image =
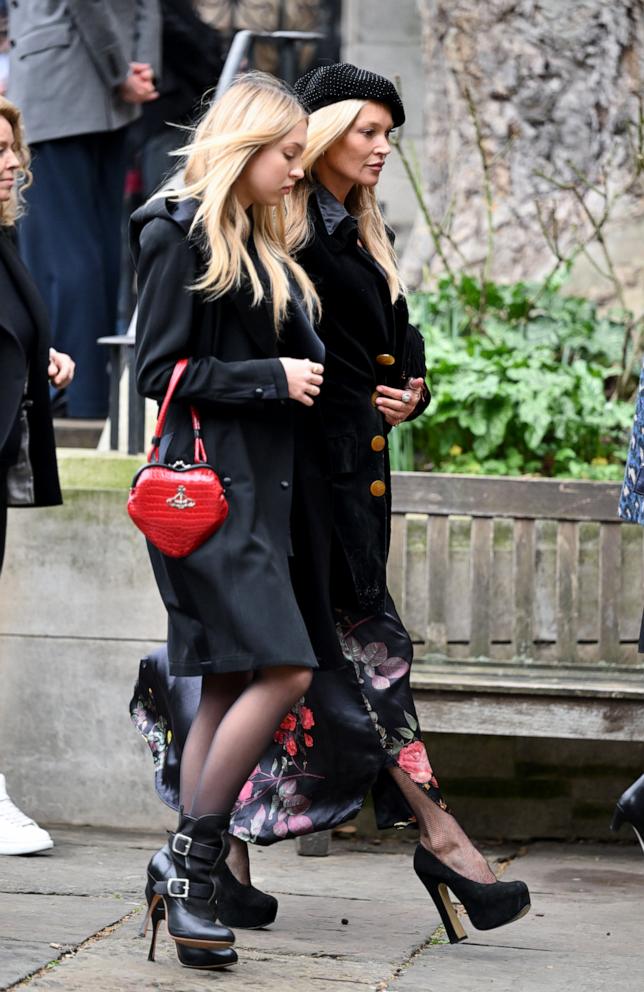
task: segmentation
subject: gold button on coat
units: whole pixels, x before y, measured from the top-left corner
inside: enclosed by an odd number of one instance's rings
[[[380,435],[375,435],[371,440],[371,447],[373,451],[377,452],[381,452],[385,448],[386,442],[384,436]]]
[[[376,361],[379,365],[386,366],[390,366],[395,364],[395,358],[393,355],[384,353],[386,354],[380,354],[376,356]]]
[[[376,402],[379,397],[380,397],[380,393],[376,390],[371,394],[371,402],[374,407],[376,407]]]
[[[372,495],[378,497],[384,495],[386,491],[386,487],[385,483],[381,480],[377,480],[372,482],[370,486],[370,491]]]

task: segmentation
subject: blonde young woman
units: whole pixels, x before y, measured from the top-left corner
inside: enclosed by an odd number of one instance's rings
[[[148,897],[153,928],[152,955],[158,925],[164,914],[182,964],[213,968],[234,962],[232,923],[242,910],[240,892],[252,901],[254,890],[239,885],[226,867],[227,833],[232,806],[284,714],[305,693],[317,662],[289,580],[288,564],[293,450],[292,405],[312,406],[322,383],[322,362],[308,357],[279,357],[278,345],[324,356],[309,321],[317,309],[317,296],[306,274],[283,250],[283,202],[301,176],[307,126],[304,111],[290,91],[272,77],[254,73],[235,82],[202,119],[186,152],[185,185],[176,195],[154,199],[132,216],[132,239],[139,281],[136,369],[139,392],[158,400],[164,396],[176,360],[190,358],[172,402],[161,447],[162,461],[191,461],[194,441],[188,405],[199,408],[206,452],[225,485],[230,513],[221,529],[187,558],[173,559],[148,546],[155,577],[168,614],[168,651],[171,676],[202,678],[200,702],[182,754],[179,828],[148,865]],[[275,900],[263,896],[264,923],[275,916]]]

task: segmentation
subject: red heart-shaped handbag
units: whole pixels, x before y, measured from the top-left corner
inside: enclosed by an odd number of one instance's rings
[[[186,464],[182,461],[169,464],[159,462],[159,447],[168,407],[177,384],[188,363],[188,359],[181,359],[175,366],[159,414],[147,463],[139,469],[133,478],[127,505],[128,513],[135,524],[152,544],[168,557],[179,558],[189,555],[219,529],[227,517],[229,508],[223,487],[215,471],[207,462],[198,413],[195,408],[191,407],[192,422],[195,439],[194,464]]]

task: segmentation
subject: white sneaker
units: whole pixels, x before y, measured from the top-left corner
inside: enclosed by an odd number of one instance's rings
[[[33,853],[45,850],[53,847],[53,840],[47,831],[39,827],[35,822],[20,811],[7,795],[4,775],[0,774],[0,855],[20,855]]]

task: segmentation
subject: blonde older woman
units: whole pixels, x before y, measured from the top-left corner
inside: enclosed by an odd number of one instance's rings
[[[47,316],[35,285],[20,259],[14,243],[14,224],[20,210],[20,192],[30,183],[29,152],[24,140],[20,111],[0,95],[0,367],[2,371],[2,388],[0,392],[0,572],[4,556],[8,505],[37,506],[57,505],[61,502],[49,399],[49,383],[64,388],[73,378],[74,364],[69,357],[51,349]],[[49,848],[53,845],[50,835],[16,808],[6,793],[4,776],[0,775],[0,854],[25,854]]]

